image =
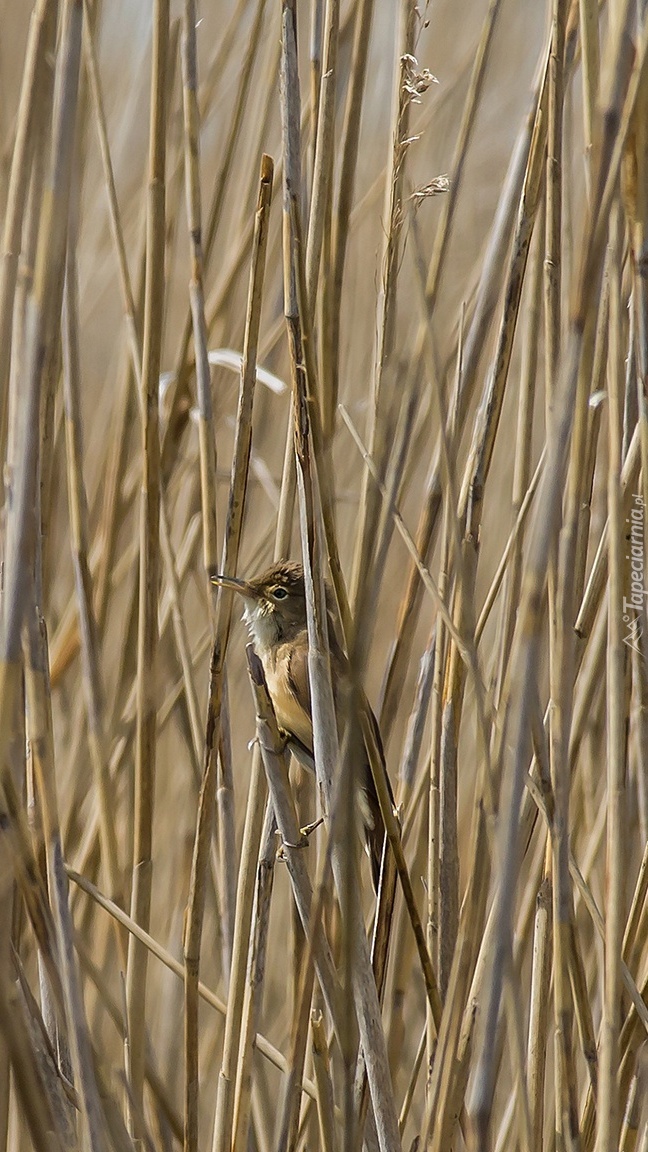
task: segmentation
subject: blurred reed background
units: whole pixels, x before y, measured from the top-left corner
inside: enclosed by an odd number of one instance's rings
[[[0,722],[2,785],[0,836],[0,1151],[335,1149],[608,1150],[648,1150],[648,701],[645,549],[648,488],[648,100],[646,0],[418,0],[173,0],[40,0],[2,4],[0,52],[0,201],[3,223],[0,293],[0,446],[4,462]],[[210,571],[255,575],[277,556],[302,560],[315,577],[309,604],[319,770],[342,781],[307,849],[288,837],[318,814],[315,783],[293,766],[294,813],[262,684],[252,696],[238,607],[209,584]],[[353,673],[379,718],[399,814],[396,822],[373,754],[390,840],[374,965],[388,956],[380,1011],[363,936],[375,913],[368,868],[345,824],[353,749],[338,749],[321,630],[321,573],[331,579]],[[278,861],[273,809],[287,842]]]

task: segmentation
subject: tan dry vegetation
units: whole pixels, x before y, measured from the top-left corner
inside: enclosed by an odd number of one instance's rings
[[[646,0],[437,0],[311,0],[173,1],[43,0],[17,5],[0,3],[0,201],[3,223],[0,293],[0,446],[5,464],[0,705],[1,766],[0,1151],[334,1149],[571,1150],[648,1150],[648,684],[644,563],[648,488],[648,84]],[[314,782],[293,767],[293,807],[281,745],[262,682],[250,684],[237,608],[208,581],[209,572],[255,574],[277,556],[299,558],[314,576],[308,605],[316,758],[327,819],[304,848],[290,847],[318,809]],[[344,816],[352,807],[353,751],[337,738],[322,625],[320,575],[331,579],[352,670],[379,717],[399,813],[394,819],[375,747],[371,758],[390,841],[379,921],[390,951],[379,1004],[365,934],[375,912],[368,871]],[[224,348],[244,357],[234,372],[206,354]],[[283,382],[273,391],[256,365]]]

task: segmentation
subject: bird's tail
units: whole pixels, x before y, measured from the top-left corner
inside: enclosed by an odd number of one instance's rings
[[[378,893],[385,836],[385,827],[372,777],[370,787],[363,788],[361,801],[363,809],[365,840],[366,847],[370,862],[374,893]]]

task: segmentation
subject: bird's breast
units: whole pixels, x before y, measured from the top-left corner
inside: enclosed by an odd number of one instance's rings
[[[298,700],[292,687],[289,673],[290,651],[280,649],[277,653],[273,654],[269,652],[262,654],[262,659],[268,690],[272,699],[277,721],[280,728],[297,738],[304,747],[312,753],[312,726],[309,713]]]

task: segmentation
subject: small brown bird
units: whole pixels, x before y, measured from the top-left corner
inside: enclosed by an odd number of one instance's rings
[[[263,666],[268,689],[279,726],[286,734],[288,746],[299,762],[310,770],[314,770],[313,736],[308,668],[308,633],[303,566],[294,563],[279,562],[255,579],[247,581],[219,575],[212,577],[213,582],[241,594],[245,605],[243,617]],[[366,749],[363,741],[363,759],[358,772],[360,812],[375,891],[378,886],[384,837],[384,827]],[[348,661],[337,639],[330,606],[332,594],[327,586],[329,642],[334,699],[339,716],[344,693],[349,687]],[[384,755],[377,722],[366,700],[365,706],[375,733],[377,745],[384,763]]]

